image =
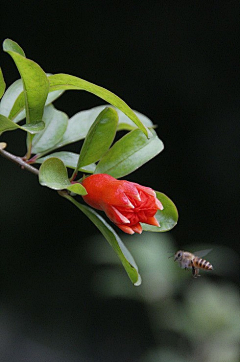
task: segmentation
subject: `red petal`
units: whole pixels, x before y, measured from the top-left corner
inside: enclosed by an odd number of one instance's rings
[[[110,220],[111,220],[116,224],[129,224],[130,222],[124,215],[113,206],[109,205],[105,205],[103,209],[106,214]]]
[[[120,181],[125,193],[126,194],[132,199],[136,200],[137,201],[141,201],[140,195],[136,186],[137,184],[124,180],[122,180]]]
[[[148,223],[147,224],[155,226],[160,227],[160,225],[156,218],[154,217],[148,217],[146,222],[144,223]]]
[[[130,227],[134,230],[133,231],[139,234],[143,233],[142,232],[142,228],[140,224],[138,224],[140,223],[136,224],[133,226]]]
[[[156,198],[155,202],[157,207],[158,207],[159,210],[163,210],[163,206],[161,202]]]
[[[143,186],[138,184],[135,184],[139,192],[140,191],[141,191],[151,196],[152,196],[156,197],[156,193],[155,192],[152,188]]]
[[[134,232],[132,228],[126,225],[117,225],[121,230],[128,234],[132,234],[130,235],[134,234]]]

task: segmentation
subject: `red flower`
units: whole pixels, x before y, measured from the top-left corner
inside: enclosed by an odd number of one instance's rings
[[[133,234],[135,232],[140,234],[142,232],[142,228],[139,222],[157,226],[160,226],[155,216],[156,212],[163,209],[161,202],[156,197],[155,191],[150,188],[135,183],[124,180],[118,180],[107,174],[95,174],[83,179],[82,184],[85,188],[88,194],[82,197],[86,203],[99,210],[103,210],[111,221],[119,227],[123,231],[129,234]]]

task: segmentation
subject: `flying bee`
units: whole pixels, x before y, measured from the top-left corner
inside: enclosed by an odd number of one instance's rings
[[[195,279],[199,276],[200,276],[199,271],[199,269],[212,270],[213,270],[213,266],[209,262],[204,259],[200,257],[204,256],[209,253],[212,249],[208,249],[195,253],[199,256],[197,256],[192,253],[185,251],[180,250],[175,253],[174,257],[174,261],[178,262],[180,267],[183,268],[188,269],[192,269],[192,274]]]

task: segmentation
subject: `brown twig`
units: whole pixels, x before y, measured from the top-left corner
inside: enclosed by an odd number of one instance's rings
[[[26,170],[36,175],[39,175],[39,170],[25,162],[21,157],[17,156],[14,155],[8,152],[3,149],[0,148],[0,155],[13,162],[19,165],[21,168]]]

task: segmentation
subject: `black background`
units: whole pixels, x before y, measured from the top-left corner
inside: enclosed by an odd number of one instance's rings
[[[179,248],[189,244],[209,243],[214,247],[227,246],[239,253],[239,196],[240,188],[239,171],[240,151],[239,142],[240,120],[240,68],[239,64],[240,28],[239,16],[240,4],[236,1],[199,1],[183,2],[167,1],[119,2],[98,1],[58,2],[36,1],[1,4],[1,43],[6,37],[15,40],[23,48],[28,58],[34,60],[47,72],[72,74],[107,88],[125,100],[132,108],[145,114],[158,126],[157,131],[165,146],[165,150],[157,157],[127,178],[165,193],[175,202],[180,216],[178,225],[171,232]],[[101,316],[97,313],[99,302],[88,289],[88,277],[93,269],[84,256],[76,256],[76,251],[87,242],[87,237],[97,233],[94,226],[58,195],[50,190],[39,186],[36,177],[21,170],[5,159],[1,159],[1,235],[1,265],[2,305],[19,318],[19,330],[31,334],[33,325],[43,329],[47,340],[52,334],[56,336],[58,325],[65,346],[76,353],[94,348],[90,358],[97,361],[113,359],[112,354],[118,343],[112,343],[108,354],[104,348],[104,338],[109,326],[100,331],[104,316],[110,313],[109,325],[114,326],[115,310],[119,311],[122,322],[121,328],[130,335],[134,332],[128,328],[127,317],[131,312],[132,305],[117,301],[110,309],[106,301],[101,308]],[[81,110],[102,104],[101,100],[87,93],[70,91],[55,102],[56,107],[64,111],[70,116]],[[24,135],[19,131],[2,135],[0,140],[7,142],[9,151],[22,156],[25,151]],[[11,58],[1,51],[1,67],[8,86],[19,77]],[[9,351],[6,346],[5,361],[22,361],[17,352]],[[134,342],[126,356],[120,355],[124,360],[137,358]],[[151,343],[149,335],[149,342],[144,336],[137,353]],[[60,354],[56,360],[65,361],[64,355]],[[16,346],[23,348],[18,338]],[[144,323],[144,314],[138,324]]]

